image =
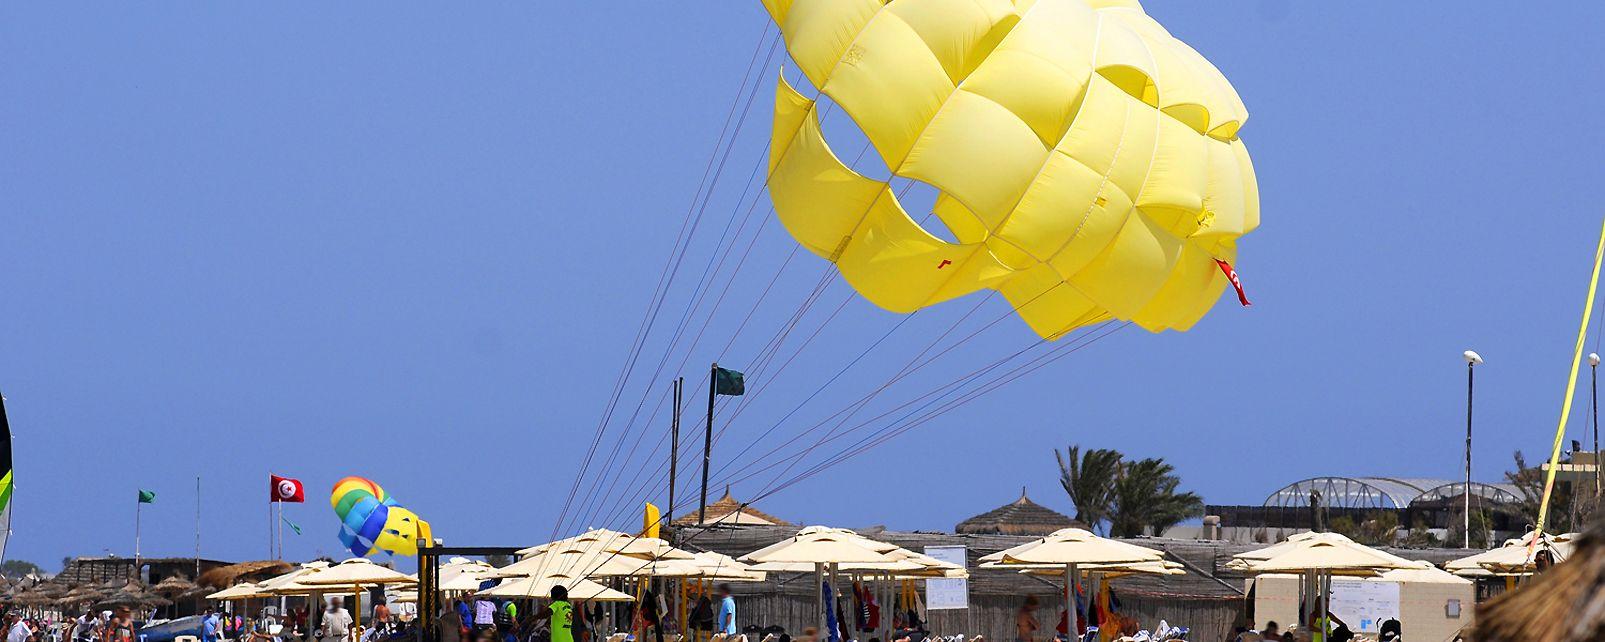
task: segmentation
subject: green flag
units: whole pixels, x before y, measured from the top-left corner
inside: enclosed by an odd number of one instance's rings
[[[138,503],[149,504],[154,502],[156,495],[154,491],[140,489],[138,492]]]
[[[716,394],[731,396],[740,396],[744,394],[744,375],[740,372],[719,367],[715,367],[714,371],[715,387]]]
[[[285,524],[289,526],[296,535],[300,535],[302,532],[299,526],[285,517],[280,516]]]

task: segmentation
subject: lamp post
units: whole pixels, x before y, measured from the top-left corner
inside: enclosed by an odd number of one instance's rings
[[[1467,364],[1467,396],[1465,456],[1464,519],[1464,542],[1465,548],[1470,549],[1471,486],[1472,482],[1471,466],[1472,458],[1472,406],[1474,383],[1474,367],[1484,362],[1478,353],[1468,350],[1463,353],[1463,357]]]
[[[1598,401],[1597,370],[1602,358],[1596,353],[1589,353],[1588,360],[1591,370],[1591,402],[1590,406],[1592,413],[1593,459],[1595,469],[1596,485],[1596,500],[1601,496],[1602,482],[1600,466],[1599,424]]]

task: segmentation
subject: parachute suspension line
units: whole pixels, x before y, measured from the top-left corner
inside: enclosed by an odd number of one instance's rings
[[[785,334],[789,333],[817,299],[830,284],[828,273],[821,277],[807,298],[790,317],[780,332],[779,338],[783,339]],[[643,485],[636,494],[645,493],[659,482],[650,480],[647,485]],[[614,510],[628,509],[630,504],[620,504],[617,499],[613,503],[620,505]],[[702,390],[699,386],[696,390]],[[703,419],[707,418],[704,413]]]
[[[840,458],[830,462],[822,466],[817,466],[806,473],[806,476],[800,476],[789,481],[782,486],[772,489],[766,490],[757,497],[741,504],[738,508],[739,510],[749,506],[756,501],[761,501],[771,496],[828,468],[846,460],[846,458]],[[1063,350],[1064,346],[1062,345],[1058,355],[1046,363],[1040,364],[1025,372],[1021,372],[1013,377],[1006,380],[995,380],[993,386],[984,390],[978,390],[979,394],[973,394],[959,401],[954,407],[972,400],[980,395],[995,389],[1001,385],[1017,379],[1021,376],[1050,363],[1079,349],[1079,347],[1068,351]],[[692,534],[692,535],[685,540],[679,543],[682,547],[689,545],[693,540],[709,530],[705,529]],[[670,506],[668,511],[661,515],[659,519],[660,525],[665,520],[671,519],[675,508],[674,506]],[[902,429],[903,433],[936,415],[929,415],[922,418],[916,423],[904,426]],[[1093,342],[1131,324],[1131,321],[1126,323],[1103,335],[1094,339]],[[620,553],[618,551],[613,551],[603,560],[602,564],[605,564]],[[849,458],[863,452],[868,449],[865,449],[848,455]],[[1039,345],[1043,342],[1040,340],[1031,346]],[[589,578],[591,574],[587,573],[582,578]],[[637,537],[632,535],[632,539]]]
[[[763,462],[786,447],[805,437],[824,426],[832,420],[854,409],[861,403],[867,403],[874,395],[929,365],[938,359],[982,333],[1013,314],[1012,310],[1002,315],[966,336],[954,342],[934,355],[916,364],[921,355],[918,355],[896,375],[892,377],[878,389],[806,428],[790,438],[730,473],[731,476],[741,473]],[[984,298],[968,313],[951,327],[928,346],[922,355],[959,325],[986,302]],[[936,392],[929,392],[897,408],[905,407]],[[779,427],[778,423],[765,431],[764,437]],[[884,414],[870,420],[870,422],[882,418]],[[939,391],[947,387],[943,386],[936,389]]]
[[[650,379],[657,380],[679,345],[691,320],[697,315],[724,266],[730,252],[734,250],[749,222],[754,208],[748,208],[745,214],[741,216],[740,203],[744,202],[758,171],[755,167],[730,217],[693,290],[693,294],[671,336],[670,344],[665,350]],[[617,456],[619,449],[633,430],[635,436],[629,451],[621,462],[631,462],[647,431],[634,429],[649,396],[649,392],[644,392],[626,423],[625,428],[609,457],[609,461],[620,461]],[[728,277],[718,301],[709,312],[692,341],[686,346],[676,371],[682,370],[695,349],[717,310],[719,304],[740,271],[739,263]],[[603,491],[602,498],[610,496],[621,476],[610,476],[607,490]],[[656,415],[667,398],[667,391],[663,391],[648,416]],[[593,485],[582,506],[590,503],[601,482],[598,478],[598,483]],[[741,221],[732,237],[731,227],[738,217]],[[749,242],[747,249],[748,254],[755,243]],[[750,241],[756,241],[756,232]]]
[[[1065,344],[1037,358],[1013,372],[1007,373],[956,399],[950,400],[943,405],[878,437],[872,442],[860,447],[843,451],[810,469],[768,491],[762,492],[750,502],[756,502],[773,495],[841,463],[875,448],[945,413],[962,406],[1001,387],[1080,350],[1129,326],[1132,322],[1127,321],[1078,345]]]
[[[720,306],[734,281],[735,276],[746,262],[754,247],[757,239],[768,224],[770,217],[766,216],[758,229],[749,240],[735,269],[727,280],[719,296],[716,300],[713,308],[703,320],[696,337],[687,349],[680,362],[679,369],[683,369],[696,345],[698,345],[703,334],[709,326],[717,310]],[[745,329],[752,316],[756,313],[760,305],[766,298],[779,278],[796,254],[799,246],[793,245],[790,252],[771,278],[758,298],[746,313],[735,331],[731,335],[718,354],[721,361],[734,342]],[[741,228],[744,228],[761,197],[754,198],[748,208],[741,226],[737,231],[737,236],[739,240]],[[749,178],[748,187],[743,190],[743,196],[737,200],[739,209],[739,203],[745,200],[745,196],[750,190],[751,184],[757,173],[757,165]],[[633,460],[633,454],[637,449],[642,440],[639,434],[631,448],[630,453],[626,455],[625,462]],[[639,479],[642,468],[637,466],[636,473],[626,485],[627,490]],[[667,435],[660,435],[652,451],[658,450],[667,439]],[[867,142],[861,149],[854,161],[855,166],[868,150]],[[659,399],[651,414],[655,414],[667,396],[666,391]],[[812,302],[805,304],[802,309],[804,313],[811,308]],[[734,247],[734,242],[724,252],[727,257],[730,249]],[[821,277],[822,284],[828,279],[828,275]],[[611,495],[612,491],[611,487],[603,496]],[[695,389],[700,392],[702,383]],[[830,104],[824,113],[828,115]],[[699,280],[699,290],[703,281]],[[718,434],[724,433],[722,427]],[[726,422],[725,427],[729,427],[730,423]],[[678,450],[679,446],[677,443],[674,447]],[[616,476],[613,484],[618,481]],[[721,237],[722,246],[724,237]]]
[[[1085,347],[1124,328],[1129,323],[1105,331],[1102,335],[1092,336],[1095,331],[1092,327],[1086,328],[1080,336],[1055,347],[989,383],[963,394],[963,399],[950,401],[936,411],[927,412],[920,421],[926,421],[995,389],[1020,378],[1056,360]],[[906,431],[909,427],[901,428],[894,434],[884,434],[892,428],[888,426],[854,443],[853,448],[873,440],[864,450],[873,448]],[[937,402],[933,399],[927,402],[920,408],[906,414],[897,421],[902,421],[925,409],[929,408]],[[1042,345],[1046,345],[1045,340],[1021,350],[1018,355]],[[965,382],[971,382],[995,368],[990,368]]]
[[[1571,410],[1580,364],[1597,293],[1602,261],[1605,257],[1605,223],[1603,223],[1596,252],[1588,293],[1575,346],[1558,425],[1553,445],[1535,532],[1540,535],[1544,532],[1566,426]],[[1540,537],[1535,536],[1528,546],[1530,556]]]
[[[674,372],[682,371],[696,347],[700,342],[733,284],[736,276],[749,257],[757,239],[770,220],[766,216],[749,241],[740,259],[719,293],[712,306],[684,353]],[[622,462],[628,464],[634,461],[634,456],[642,442],[646,431],[640,431]],[[648,466],[629,466],[636,469],[634,474],[625,485],[626,492],[638,482],[641,474]],[[614,476],[607,490],[603,492],[602,497],[612,497],[621,476]],[[666,390],[659,398],[648,416],[656,416],[667,397]],[[657,443],[647,452],[657,452],[668,438],[668,434],[660,434]],[[742,223],[744,229],[756,205],[756,198]],[[725,252],[726,258],[734,245],[734,241]],[[743,229],[737,229],[736,238],[740,238]],[[678,449],[678,443],[673,446]]]
[[[736,134],[735,134],[730,137],[730,145],[726,147],[724,154],[719,163],[718,168],[714,173],[713,176],[714,183],[717,183],[718,178],[721,176],[724,168],[725,162],[728,158],[730,151],[733,147],[734,141],[746,119],[750,109],[751,102],[756,91],[757,84],[755,81],[753,84],[752,90],[748,92],[747,102],[746,100],[747,108],[743,110],[741,121],[740,119],[737,124]],[[700,222],[701,217],[706,208],[708,201],[711,197],[713,189],[711,184],[707,191],[707,195],[702,200],[702,207],[697,210],[697,214],[695,220],[693,221]],[[596,489],[600,486],[600,474],[598,474],[598,478],[591,483],[590,490],[581,505],[589,505]],[[801,131],[802,125],[800,122],[799,125],[787,139],[786,147],[781,151],[781,158],[789,151],[792,142],[795,138],[797,132]],[[681,326],[677,328],[669,350],[672,350],[675,344],[677,344],[680,334],[683,329],[685,320],[689,314],[689,309],[687,315],[683,315]],[[559,523],[553,534],[554,538],[556,534],[562,527],[563,516],[567,513],[574,491],[570,491],[570,501],[565,503],[563,514],[560,514]],[[770,53],[770,57],[765,59],[765,65],[766,67],[770,59],[772,59],[773,52],[780,41],[778,37],[772,40],[771,39]],[[595,449],[595,445],[593,445],[582,468],[582,477],[587,466],[588,467],[592,457],[594,457]],[[627,424],[627,428],[634,424],[634,419],[639,415],[639,411],[645,402],[645,395],[637,407],[636,413],[632,414],[632,418],[630,424]],[[821,117],[828,117],[835,105],[831,102],[821,113]],[[617,452],[622,446],[623,440],[627,437],[621,436],[615,445],[612,455],[616,456]],[[660,360],[659,373],[653,375],[655,377],[661,373],[661,367],[668,358],[669,351],[666,351],[664,358]],[[810,110],[817,109],[817,99],[820,93],[816,92],[815,101],[810,104]],[[773,174],[773,170],[765,175],[765,179],[764,183],[766,186]],[[677,271],[679,265],[678,258],[683,258],[684,250],[681,250],[681,256],[677,258],[674,271]],[[582,480],[580,479],[576,479],[575,486],[576,490]],[[746,78],[744,78],[742,87],[746,87]],[[702,281],[699,281],[698,288],[700,290],[702,285]],[[689,247],[689,237],[686,240],[686,246]],[[607,416],[611,418],[611,406]],[[672,284],[673,274],[671,271],[670,281]],[[634,361],[632,357],[631,370],[633,370],[633,365]],[[695,230],[695,225],[693,225],[692,231],[693,235]],[[600,432],[596,441],[599,442],[600,436]],[[739,210],[739,201],[738,199],[737,209]],[[661,407],[661,400],[657,406]],[[860,158],[863,154],[863,151],[860,152]],[[694,199],[693,206],[695,206],[696,202]],[[664,295],[668,294],[665,289]],[[754,53],[754,57],[756,57],[756,50]],[[811,302],[807,305],[811,307]],[[789,333],[789,328],[785,333]],[[627,377],[623,380],[627,382]],[[782,335],[781,340],[785,339]],[[734,109],[734,105],[732,105],[732,110]],[[805,306],[804,311],[805,312],[807,306]],[[655,311],[654,309],[654,320],[655,318]],[[749,73],[751,68],[749,65]],[[867,144],[865,149],[867,152]],[[622,381],[620,386],[622,389]],[[738,93],[738,101],[739,99],[739,92]],[[687,353],[687,358],[690,356]],[[636,441],[639,442],[639,437]],[[767,28],[765,32],[767,34]],[[699,194],[701,191],[699,188]],[[715,250],[717,252],[717,246]],[[800,316],[798,318],[800,321]]]
[[[983,298],[968,312],[912,359],[894,376],[876,390],[807,428],[738,469],[732,475],[744,471],[822,427],[831,420],[849,411],[856,412],[855,406],[866,404],[883,390],[924,368],[958,347],[965,344],[1005,319],[1015,315],[1013,308],[941,350],[936,354],[920,362],[921,357],[958,327],[990,299],[990,295]],[[1031,304],[1063,284],[1062,282],[1051,285],[1024,303],[1021,307]],[[779,427],[778,423],[764,432],[765,436]],[[935,393],[928,393],[915,399],[920,399]]]
[[[990,366],[985,366],[985,368],[979,369],[964,377],[960,377],[960,380],[955,380],[955,382],[951,382],[948,384],[943,385],[932,392],[927,393],[924,395],[919,396],[913,400],[891,409],[885,412],[881,412],[880,416],[873,417],[867,421],[863,422],[852,429],[846,432],[840,433],[830,440],[831,441],[835,440],[835,438],[848,437],[846,436],[853,432],[857,432],[857,430],[861,430],[868,425],[872,425],[874,422],[879,421],[885,417],[890,416],[901,409],[907,408],[913,404],[918,403],[922,400],[926,400],[926,398],[930,398],[934,395],[938,395],[946,390],[961,384],[967,379],[973,379],[979,374],[983,374],[990,371],[990,369],[994,369],[1001,364],[1011,360],[1022,353],[1022,350],[1010,356],[1005,356],[1002,360],[998,360],[997,363],[990,364]],[[951,345],[943,350],[922,363],[918,364],[919,365],[912,369],[918,369],[923,368],[927,364],[932,363],[946,353],[959,345],[972,337],[980,332],[985,331],[985,329],[988,329],[996,324],[1008,315],[1000,316],[1000,318],[995,319],[981,329],[976,329],[978,330],[970,333],[965,339],[961,339],[960,342],[956,342]],[[754,461],[748,462],[748,465],[743,465],[742,469],[736,471],[740,473],[740,470],[745,470],[752,465],[756,465],[761,464],[769,458],[770,454],[777,453],[778,449],[773,449],[764,456],[758,457],[758,459],[754,459]],[[721,480],[717,480],[716,483],[732,483],[732,482],[733,472],[732,475],[721,475]],[[620,518],[621,516],[617,509],[612,515],[608,518],[607,523],[615,523],[616,518]],[[1037,299],[1037,297],[1041,297],[1049,292],[1053,291],[1054,287],[1058,286],[1058,284],[1055,286],[1051,286],[1049,287],[1032,299],[1033,300]],[[746,476],[733,481],[739,481],[746,480],[746,478],[756,477],[758,474],[758,472],[754,472],[749,475],[744,475]],[[779,462],[786,461],[786,459],[798,459],[798,456],[792,456],[788,457],[781,457],[774,462]],[[635,502],[627,502],[623,505],[627,510],[629,506],[634,506]],[[1042,345],[1043,340],[1037,340],[1037,342],[1032,343],[1032,347],[1035,347],[1035,345]],[[839,411],[831,417],[839,416],[842,413]],[[723,434],[721,429],[721,433],[717,433],[716,438]],[[977,303],[976,310],[979,310],[979,303]],[[825,421],[821,421],[819,425],[825,424]],[[858,442],[863,444],[863,439]],[[737,456],[737,459],[740,459],[740,456]],[[925,405],[929,407],[929,403]],[[827,422],[829,418],[830,420],[830,417],[827,417]],[[729,425],[725,425],[725,427],[729,427]],[[658,477],[662,477],[659,474]],[[883,429],[883,431],[887,429]],[[671,512],[672,515],[672,509]]]
[[[720,147],[726,144],[726,136],[740,100],[741,94],[747,85],[757,64],[757,58],[766,40],[771,41],[771,50],[779,38],[778,34],[771,36],[767,23],[754,49],[741,85],[732,101],[723,126],[705,168],[703,176],[670,253],[648,306],[629,354],[616,380],[613,391],[601,417],[590,445],[565,500],[552,532],[553,539],[561,529],[603,437],[619,398],[622,394],[642,348],[672,283],[673,275],[668,267],[671,262],[676,266],[689,246],[689,235],[694,234],[695,226],[690,219],[707,181]],[[756,92],[758,81],[752,80],[752,92]],[[727,142],[733,146],[733,135]]]
[[[738,404],[734,414],[727,420],[726,425],[738,417],[745,408],[750,406],[767,387],[774,380],[783,372],[836,316],[843,308],[855,298],[853,293],[849,292],[836,309],[802,344],[798,346],[776,372],[771,376],[756,377],[759,383],[752,394],[743,397]],[[822,279],[830,279],[839,273],[833,261],[825,269],[822,275]],[[904,187],[904,193],[911,189],[912,185]],[[774,346],[777,353],[780,347],[778,343]],[[772,352],[768,360],[772,360],[774,353]],[[764,368],[769,364],[766,360]]]
[[[870,394],[829,416],[743,466],[731,474],[739,473],[799,439],[830,420],[847,412],[850,408],[855,412],[873,399],[876,394],[902,379],[922,356],[943,340],[979,309],[991,297],[982,297],[973,307],[930,343],[895,375]],[[738,454],[724,464],[715,474],[723,477],[733,461],[741,461],[745,455],[785,423],[826,388],[849,370],[903,325],[901,320],[840,370],[820,385],[806,398],[745,446]],[[903,317],[904,322],[913,314]]]

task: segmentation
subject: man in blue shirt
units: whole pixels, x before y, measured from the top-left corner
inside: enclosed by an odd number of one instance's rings
[[[721,583],[717,588],[717,594],[720,599],[720,604],[716,619],[716,632],[725,634],[727,636],[733,636],[737,635],[736,616],[736,605],[729,584]]]
[[[202,642],[218,642],[219,619],[216,613],[212,609],[208,608],[203,615],[201,623],[202,625],[202,633],[201,638]]]

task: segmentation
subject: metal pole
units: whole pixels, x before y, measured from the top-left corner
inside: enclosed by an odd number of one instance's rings
[[[1466,483],[1464,489],[1464,542],[1466,550],[1471,548],[1470,537],[1471,495],[1472,471],[1472,408],[1474,377],[1474,363],[1468,363],[1467,427],[1465,445],[1465,477]]]
[[[1076,638],[1079,622],[1079,618],[1076,608],[1075,589],[1078,572],[1076,564],[1065,564],[1066,583],[1065,588],[1065,606],[1067,613],[1066,618],[1067,628],[1066,632],[1067,638]]]
[[[698,518],[699,525],[705,525],[705,515],[709,469],[711,458],[711,441],[713,425],[713,417],[716,395],[718,366],[715,362],[710,370],[708,397],[708,410],[705,437],[705,441]]]
[[[815,593],[817,606],[816,615],[818,618],[818,635],[815,639],[829,639],[824,637],[827,627],[827,621],[825,613],[824,584],[824,564],[816,562],[815,566],[816,582],[816,589]]]
[[[676,509],[675,500],[679,436],[679,425],[681,410],[683,377],[672,381],[672,406],[670,455],[668,501],[667,513],[671,522]]]
[[[135,562],[133,570],[133,579],[137,581],[140,579],[140,518],[143,502],[136,502],[136,535]]]
[[[198,580],[201,570],[200,542],[201,540],[200,532],[201,520],[201,477],[197,475],[196,482],[196,507],[195,530],[195,576]]]
[[[1600,497],[1602,489],[1602,482],[1600,466],[1599,424],[1598,401],[1597,372],[1598,364],[1592,362],[1598,359],[1591,359],[1591,387],[1592,392],[1591,401],[1593,432],[1594,465],[1596,472],[1596,500]]]

